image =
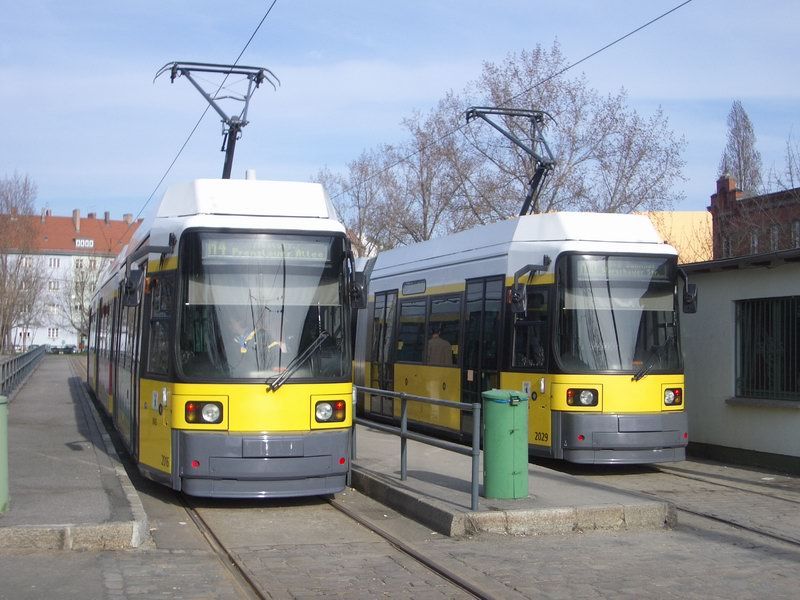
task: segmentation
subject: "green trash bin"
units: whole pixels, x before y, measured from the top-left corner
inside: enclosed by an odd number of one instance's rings
[[[492,389],[482,393],[483,401],[484,491],[483,496],[487,498],[502,499],[516,499],[528,497],[528,400],[526,395],[520,391]]]
[[[7,397],[0,395],[0,513],[4,513],[8,508],[9,503],[8,470],[8,404]]]

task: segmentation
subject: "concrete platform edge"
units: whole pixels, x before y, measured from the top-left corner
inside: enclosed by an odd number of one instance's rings
[[[0,549],[75,550],[79,551],[94,550],[111,550],[136,548],[143,544],[149,537],[147,516],[138,493],[130,480],[92,400],[87,389],[83,387],[81,397],[92,418],[103,441],[105,453],[113,463],[116,476],[125,496],[130,508],[132,520],[94,523],[0,526]]]
[[[499,510],[473,512],[466,508],[462,511],[443,505],[435,500],[414,494],[401,488],[389,477],[355,465],[352,470],[352,486],[359,491],[444,535],[455,537],[483,532],[516,535],[537,535],[574,533],[601,530],[617,531],[673,528],[677,521],[676,507],[668,502],[652,501],[624,504],[589,506],[573,506],[535,509]]]

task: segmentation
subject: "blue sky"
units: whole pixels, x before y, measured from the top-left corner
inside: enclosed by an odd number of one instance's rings
[[[38,206],[62,214],[111,211],[113,218],[139,213],[207,104],[185,79],[153,78],[159,67],[174,60],[233,63],[272,1],[141,0],[134,2],[29,0],[3,3],[0,13],[0,110],[3,138],[0,148],[0,176],[28,175],[39,185]],[[381,2],[362,0],[279,0],[239,62],[271,68],[282,81],[277,91],[262,86],[253,97],[247,126],[237,148],[233,176],[242,177],[246,168],[255,168],[259,178],[307,180],[325,166],[338,171],[367,148],[402,141],[401,120],[415,110],[428,111],[449,88],[459,91],[479,75],[483,61],[500,61],[509,53],[558,40],[567,59],[574,62],[678,4],[679,0],[622,1],[452,0]],[[800,136],[800,43],[796,32],[800,11],[797,1],[696,0],[575,69],[603,94],[627,89],[631,105],[646,115],[662,105],[676,134],[686,137],[684,180],[677,185],[687,198],[676,209],[704,210],[712,193],[726,134],[726,118],[733,99],[740,99],[753,122],[765,168],[781,169],[787,136]],[[210,111],[163,184],[200,177],[219,177],[223,162],[219,118]]]

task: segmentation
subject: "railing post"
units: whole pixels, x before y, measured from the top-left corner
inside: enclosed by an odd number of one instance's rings
[[[8,402],[6,396],[0,394],[0,514],[4,513],[8,509],[9,503],[9,489],[8,452]]]
[[[473,403],[473,432],[472,463],[471,501],[471,511],[478,511],[480,460],[481,403]]]
[[[407,432],[407,399],[405,393],[402,393],[400,397],[401,401],[401,480],[404,481],[407,479],[407,440],[406,436]]]

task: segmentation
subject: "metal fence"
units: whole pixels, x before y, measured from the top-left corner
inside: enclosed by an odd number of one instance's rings
[[[0,394],[10,398],[30,374],[44,355],[46,350],[45,346],[41,346],[23,353],[11,356],[0,357]]]
[[[480,452],[481,403],[461,403],[413,395],[404,393],[359,386],[354,386],[353,397],[355,406],[357,392],[397,398],[401,401],[400,428],[359,417],[354,418],[355,423],[371,427],[400,437],[401,445],[401,480],[407,480],[407,440],[412,440],[464,455],[471,456],[472,461],[471,470],[471,510],[478,511]],[[447,407],[473,413],[472,447],[469,447],[428,436],[408,430],[408,401],[418,402]],[[353,438],[352,456],[356,457],[356,436],[353,428]]]

